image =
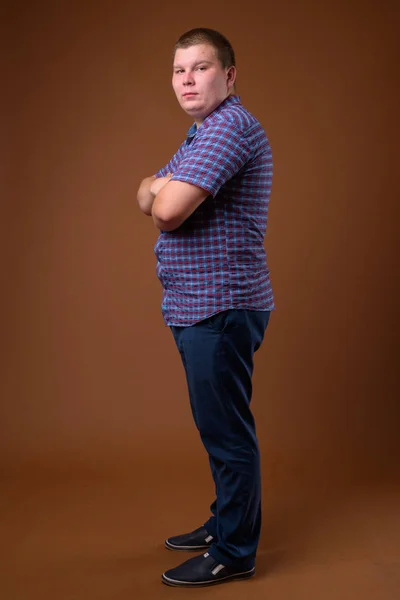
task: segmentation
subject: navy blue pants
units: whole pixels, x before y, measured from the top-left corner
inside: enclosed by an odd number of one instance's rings
[[[190,327],[171,327],[185,370],[193,417],[208,455],[216,492],[216,498],[210,507],[212,516],[204,525],[207,530],[215,539],[209,551],[210,555],[224,565],[253,568],[255,560],[261,527],[261,490],[260,457],[254,419],[250,407],[252,392],[253,358],[262,342],[269,319],[270,311],[234,310],[221,312]]]

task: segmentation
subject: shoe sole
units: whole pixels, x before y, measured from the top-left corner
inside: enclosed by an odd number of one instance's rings
[[[255,574],[255,567],[249,571],[234,574],[224,577],[222,577],[216,580],[211,580],[203,582],[190,582],[174,580],[167,577],[163,574],[162,577],[162,582],[167,585],[173,587],[203,587],[215,585],[228,581],[246,579],[253,577]]]
[[[210,548],[211,544],[195,546],[176,546],[170,543],[166,540],[165,543],[165,547],[170,550],[188,552],[193,551],[195,552],[199,550],[205,550]]]

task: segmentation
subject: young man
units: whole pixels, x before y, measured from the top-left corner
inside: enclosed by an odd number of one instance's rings
[[[160,233],[155,249],[158,276],[163,288],[162,314],[174,337],[184,365],[194,420],[208,455],[216,490],[216,499],[210,506],[212,515],[204,525],[187,534],[171,537],[164,543],[169,550],[205,551],[162,575],[162,581],[168,585],[198,587],[252,576],[255,572],[255,560],[261,525],[260,459],[254,420],[250,408],[254,354],[261,345],[274,302],[264,248],[272,175],[271,149],[260,123],[244,108],[235,92],[236,67],[233,49],[225,37],[211,29],[194,29],[182,35],[175,46],[172,83],[179,104],[194,121],[185,140],[169,163],[154,175],[143,180],[138,191],[138,204],[145,214],[151,215]]]

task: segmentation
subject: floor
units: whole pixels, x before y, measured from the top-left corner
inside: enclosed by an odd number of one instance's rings
[[[0,502],[0,596],[1,600],[120,600],[187,597],[229,599],[235,598],[281,600],[398,600],[400,596],[400,487],[389,483],[372,486],[346,486],[334,489],[316,482],[287,480],[264,483],[264,522],[257,563],[257,575],[250,580],[194,590],[172,588],[162,585],[160,574],[192,555],[167,551],[162,543],[166,537],[193,529],[207,518],[212,486],[205,469],[194,467],[183,473],[178,471],[155,477],[158,468],[150,464],[143,468],[102,473],[40,472],[6,476],[2,479]]]

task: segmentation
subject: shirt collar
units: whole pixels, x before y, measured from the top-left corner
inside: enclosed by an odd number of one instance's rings
[[[187,143],[190,143],[197,132],[197,127],[196,123],[193,123],[187,133]]]

